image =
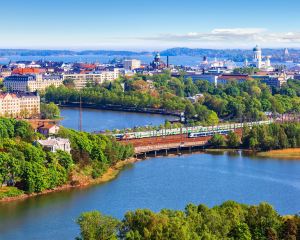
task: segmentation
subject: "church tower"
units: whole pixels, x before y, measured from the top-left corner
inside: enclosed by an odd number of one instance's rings
[[[255,48],[253,48],[253,62],[257,64],[256,65],[257,68],[261,68],[262,66],[262,51],[261,49],[257,44]]]

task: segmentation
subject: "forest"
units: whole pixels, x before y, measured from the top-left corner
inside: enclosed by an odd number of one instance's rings
[[[71,144],[71,154],[63,151],[52,152],[42,149],[39,144],[34,144],[36,139],[43,139],[44,137],[38,133],[34,132],[29,123],[25,121],[21,121],[13,119],[0,118],[0,198],[9,197],[24,193],[38,193],[48,189],[53,189],[64,184],[69,183],[75,185],[79,183],[74,180],[74,176],[81,174],[95,178],[99,177],[111,166],[133,155],[133,149],[130,145],[126,146],[120,144],[110,137],[101,135],[94,135],[87,133],[68,129],[61,127],[58,136],[69,139]]]
[[[293,240],[300,239],[300,216],[280,216],[271,205],[264,203],[257,205],[252,205],[240,204],[233,201],[227,201],[220,205],[210,208],[205,205],[188,204],[183,211],[176,210],[164,209],[157,213],[147,209],[139,209],[127,212],[121,221],[113,217],[106,216],[97,211],[87,212],[81,214],[77,221],[80,228],[80,236],[76,239],[87,240],[154,240],[152,239],[161,240],[177,239],[184,240],[278,240]]]

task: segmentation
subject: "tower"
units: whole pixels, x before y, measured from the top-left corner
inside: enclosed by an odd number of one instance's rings
[[[253,60],[256,64],[257,69],[258,68],[261,68],[262,66],[262,51],[261,49],[257,44],[256,47],[253,48]]]
[[[284,53],[284,57],[289,57],[289,52],[287,48],[285,48]]]
[[[248,59],[245,59],[244,62],[244,67],[248,67]]]
[[[266,59],[265,63],[266,67],[271,67],[271,60],[270,62],[271,56],[267,56]]]

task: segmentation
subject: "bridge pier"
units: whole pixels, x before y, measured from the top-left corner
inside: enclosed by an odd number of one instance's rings
[[[154,154],[155,158],[157,155],[157,151],[155,149]]]
[[[166,157],[168,154],[168,150],[166,148],[165,151]]]

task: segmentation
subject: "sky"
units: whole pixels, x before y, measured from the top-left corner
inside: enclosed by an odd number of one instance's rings
[[[251,48],[257,44],[263,47],[281,48],[286,47],[300,48],[300,19],[299,15],[300,5],[300,0],[213,0],[206,1],[200,0],[50,0],[46,1],[38,0],[2,0],[0,7],[0,48],[62,49],[78,50],[91,49],[132,50],[139,51],[150,50],[154,51],[174,47],[207,48]]]

